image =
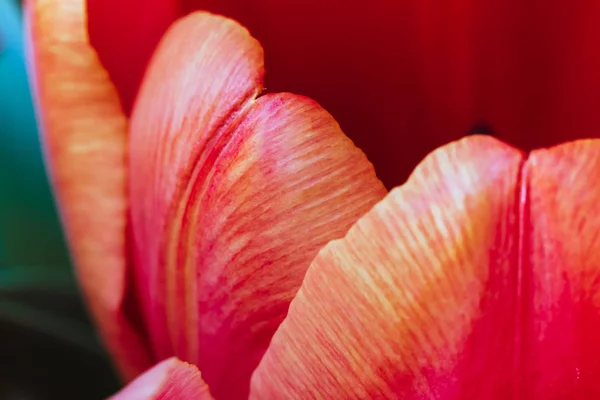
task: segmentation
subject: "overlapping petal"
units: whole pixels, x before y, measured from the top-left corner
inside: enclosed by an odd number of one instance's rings
[[[592,351],[599,333],[596,205],[599,197],[589,184],[600,171],[597,142],[583,141],[533,153],[529,157],[490,138],[473,137],[437,150],[414,173],[407,184],[391,193],[341,239],[322,249],[303,279],[308,265],[324,244],[341,236],[386,193],[365,156],[344,136],[335,120],[312,100],[289,94],[263,94],[263,52],[259,44],[236,22],[204,13],[192,14],[174,25],[163,40],[147,74],[133,112],[130,142],[126,143],[126,119],[109,78],[89,44],[83,1],[31,0],[28,6],[35,78],[48,159],[75,261],[93,312],[126,376],[133,376],[156,360],[174,355],[198,365],[217,398],[245,398],[253,369],[251,398],[395,398],[586,398],[599,395],[600,364]],[[514,2],[480,5],[450,0],[433,6],[428,2],[403,2],[396,13],[374,3],[372,9],[346,7],[335,15],[335,2],[324,6],[323,20],[305,33],[306,15],[284,2],[264,2],[265,14],[229,3],[156,2],[139,19],[134,5],[119,10],[119,20],[137,20],[121,48],[110,47],[119,31],[106,36],[90,22],[95,48],[101,51],[127,109],[131,104],[153,44],[179,12],[205,6],[241,18],[267,44],[274,73],[269,89],[294,89],[316,97],[332,110],[376,159],[388,184],[398,183],[419,155],[445,140],[463,135],[475,121],[489,122],[503,136],[526,148],[556,141],[595,125],[600,80],[591,77],[600,62],[590,51],[600,40],[593,23],[598,7],[577,5],[563,13],[554,3],[546,8]],[[135,286],[151,341],[152,355],[123,312],[127,282],[127,184],[129,188],[135,259]],[[139,44],[121,68],[117,55]],[[171,360],[157,374],[171,382]],[[400,138],[400,132],[419,132],[418,140]],[[527,25],[529,15],[540,15],[540,24]],[[364,107],[364,99],[376,98],[378,107]],[[169,386],[158,379],[150,394]],[[358,96],[340,95],[350,86]],[[126,180],[126,153],[132,173]],[[108,9],[93,1],[101,15]],[[561,38],[552,34],[561,25]]]
[[[270,347],[252,378],[251,399],[275,398],[403,398],[511,398],[510,385],[513,375],[516,290],[516,266],[519,244],[514,237],[519,219],[518,178],[523,156],[520,152],[487,137],[473,137],[438,149],[419,165],[405,185],[394,190],[355,225],[344,239],[332,242],[324,248],[313,262],[284,322],[273,338]]]
[[[213,400],[208,387],[203,381],[200,373],[195,366],[185,363],[175,358],[170,358],[158,364],[137,378],[118,393],[109,399],[112,400]]]
[[[31,0],[26,3],[31,57],[31,74],[37,98],[37,108],[48,166],[77,272],[86,298],[112,354],[124,375],[130,378],[150,366],[149,355],[130,321],[123,315],[127,281],[126,226],[127,222],[126,163],[126,143],[127,120],[120,107],[117,93],[89,43],[86,24],[85,0]]]
[[[162,0],[166,4],[176,4],[184,14],[195,10],[206,10],[236,19],[249,29],[266,49],[268,71],[266,86],[272,91],[287,90],[313,98],[334,115],[350,138],[367,154],[388,188],[402,183],[422,157],[436,147],[461,137],[478,123],[490,125],[498,137],[525,150],[583,137],[600,131],[596,110],[600,107],[600,57],[597,50],[600,46],[600,4],[592,1],[579,2],[502,0],[486,1],[462,0],[355,1],[337,0],[306,0],[300,3],[276,0]],[[128,24],[114,24],[110,13],[104,12],[104,19],[98,14],[92,35],[128,35],[129,24],[140,24],[134,16]],[[114,64],[115,73],[131,66]],[[108,9],[113,3],[94,0]],[[123,53],[138,51],[135,43]]]
[[[263,50],[244,28],[230,20],[205,13],[195,13],[177,22],[164,37],[146,75],[132,117],[130,149],[130,185],[138,283],[155,354],[158,359],[174,354],[199,366],[214,396],[228,399],[243,398],[247,395],[250,376],[266,348],[273,333],[283,319],[311,261],[322,246],[332,239],[342,237],[350,226],[387,193],[367,159],[342,132],[333,118],[312,100],[287,93],[262,95]]]
[[[252,379],[251,398],[423,398],[461,399],[468,398],[588,399],[600,396],[598,347],[599,321],[599,275],[600,224],[597,215],[600,194],[593,184],[600,170],[600,144],[594,140],[580,141],[534,152],[526,159],[519,152],[489,139],[474,137],[441,148],[426,159],[403,187],[396,189],[353,227],[345,239],[332,242],[316,257],[296,298]]]

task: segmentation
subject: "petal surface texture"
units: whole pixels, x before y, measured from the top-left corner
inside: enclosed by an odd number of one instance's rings
[[[435,151],[420,164],[404,186],[395,189],[352,228],[344,239],[332,242],[322,250],[313,262],[285,320],[275,335],[267,352],[253,377],[251,398],[391,398],[408,399],[511,398],[514,350],[516,275],[514,270],[520,244],[513,237],[518,221],[518,177],[523,157],[521,153],[489,137],[474,137],[453,143]]]
[[[384,183],[390,188],[402,183],[421,159],[436,147],[463,136],[477,124],[488,124],[499,138],[525,150],[552,145],[600,132],[600,119],[596,117],[600,104],[600,32],[600,2],[590,1],[565,2],[558,0],[405,0],[401,1],[369,0],[305,0],[301,2],[274,0],[161,0],[165,4],[179,3],[183,12],[206,10],[236,19],[250,30],[266,50],[266,87],[271,91],[287,90],[313,98],[334,116],[344,131],[370,158]],[[94,14],[93,35],[128,35],[128,24],[115,24],[111,12]],[[140,43],[124,48],[123,52],[135,52]],[[94,0],[108,8],[115,1]],[[125,64],[114,64],[117,69],[132,68]]]
[[[213,400],[208,387],[202,379],[201,375],[196,367],[175,358],[170,358],[158,364],[137,378],[121,391],[108,400]]]
[[[524,311],[531,333],[523,344],[523,358],[529,362],[529,368],[523,371],[523,382],[529,382],[522,398],[535,399],[587,399],[600,398],[600,187],[600,140],[581,140],[552,148],[532,152],[529,159],[530,212],[532,242],[530,246],[531,264],[530,278],[523,276],[530,284],[523,289],[531,293],[530,302]]]
[[[37,109],[47,162],[74,261],[83,291],[108,347],[125,377],[132,377],[150,366],[149,355],[123,311],[126,283],[126,143],[127,121],[121,110],[116,92],[90,45],[87,36],[85,2],[81,0],[31,0],[26,3],[30,46],[31,74],[36,95]]]
[[[597,215],[600,193],[594,184],[600,170],[600,142],[589,139],[533,152],[526,161],[520,153],[489,138],[475,136],[446,146],[427,156],[404,186],[396,189],[351,228],[347,236],[324,247],[312,264],[287,316],[252,378],[251,398],[263,398],[534,399],[587,399],[600,397],[599,321],[600,293],[600,222]]]
[[[310,263],[321,247],[331,240],[342,237],[353,223],[385,195],[386,191],[366,158],[342,132],[333,118],[312,100],[291,94],[260,94],[263,88],[263,50],[246,30],[233,21],[206,13],[194,13],[177,22],[164,37],[144,79],[132,116],[130,147],[130,180],[137,280],[156,359],[173,355],[198,365],[215,398],[247,398],[251,373],[259,362],[274,332],[284,317]]]

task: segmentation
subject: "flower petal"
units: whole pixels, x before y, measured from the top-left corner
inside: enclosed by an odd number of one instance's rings
[[[85,0],[32,0],[27,3],[28,32],[31,50],[32,78],[37,94],[37,106],[48,166],[75,264],[86,298],[110,350],[124,375],[130,377],[150,366],[148,355],[133,327],[123,314],[126,280],[126,170],[125,162],[127,121],[120,108],[116,92],[88,42],[85,15]]]
[[[158,364],[133,381],[128,386],[118,393],[109,399],[112,400],[212,400],[208,386],[203,381],[200,373],[196,367],[181,361],[175,358],[170,358]]]
[[[274,336],[268,349],[252,378],[251,398],[329,398],[333,399],[386,398],[473,398],[500,399],[511,398],[516,322],[518,242],[514,237],[519,221],[519,175],[523,157],[521,153],[490,138],[476,136],[453,143],[435,151],[419,165],[406,184],[392,192],[352,227],[345,238],[329,243],[313,261],[284,321]]]
[[[436,147],[463,136],[479,124],[488,125],[498,137],[526,150],[587,136],[600,131],[596,110],[600,104],[600,36],[600,3],[591,1],[573,3],[512,0],[475,1],[471,0],[416,0],[388,1],[304,0],[300,2],[273,0],[246,1],[234,0],[152,0],[152,6],[140,6],[140,0],[130,0],[132,7],[116,0],[89,0],[108,11],[91,13],[91,31],[93,42],[98,32],[116,40],[107,40],[99,53],[118,83],[137,82],[134,71],[143,71],[143,64],[135,60],[145,60],[173,12],[164,8],[177,3],[183,14],[195,10],[205,10],[234,18],[247,27],[266,49],[269,74],[265,86],[273,91],[288,90],[313,98],[333,114],[351,139],[367,153],[385,184],[392,188],[403,182],[421,158]],[[141,35],[131,26],[144,28]],[[131,78],[119,79],[130,72]],[[143,50],[145,57],[136,56]]]
[[[529,328],[531,332],[523,346],[525,359],[530,368],[523,373],[523,381],[527,386],[522,398],[533,399],[581,399],[600,398],[600,361],[599,353],[600,321],[600,188],[597,181],[600,174],[600,140],[583,140],[548,149],[533,152],[528,160],[530,195],[531,235],[534,239],[531,246],[532,261],[530,290],[533,294],[532,303],[524,311],[531,322]]]
[[[369,156],[384,183],[390,188],[402,183],[423,156],[438,146],[463,136],[478,123],[490,125],[498,137],[525,150],[598,134],[600,127],[597,111],[600,105],[600,28],[600,2],[582,1],[566,4],[560,1],[488,0],[413,0],[391,1],[304,0],[300,2],[275,0],[244,1],[236,0],[180,0],[184,11],[202,9],[223,14],[238,20],[261,42],[267,53],[267,87],[271,90],[290,90],[313,98],[331,112],[349,137]]]
[[[262,49],[244,28],[230,20],[204,13],[195,13],[179,21],[165,36],[145,78],[132,118],[131,137],[131,171],[132,209],[139,283],[157,358],[173,354],[198,365],[216,397],[231,399],[247,397],[250,376],[267,346],[272,334],[283,319],[309,264],[319,249],[331,239],[342,237],[351,225],[386,194],[365,156],[343,134],[334,119],[312,100],[289,94],[272,94],[261,96],[263,69]]]
[[[89,21],[88,27],[91,45],[98,52],[100,61],[107,70],[118,91],[125,112],[129,115],[145,70],[148,62],[160,39],[171,23],[175,21],[179,15],[179,2],[174,0],[87,0]]]

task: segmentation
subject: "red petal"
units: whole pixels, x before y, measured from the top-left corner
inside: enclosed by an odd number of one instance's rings
[[[165,35],[146,77],[132,118],[131,137],[131,171],[132,209],[138,260],[138,272],[147,319],[153,335],[153,346],[159,358],[174,354],[199,366],[215,397],[231,399],[247,397],[250,376],[266,348],[273,333],[286,314],[288,305],[317,251],[330,240],[341,237],[355,221],[386,194],[364,155],[345,137],[332,117],[311,100],[289,94],[268,95],[257,98],[262,88],[263,63],[261,46],[243,28],[230,20],[199,12],[180,21]]]
[[[519,243],[513,235],[518,223],[518,177],[523,158],[521,153],[490,138],[474,137],[440,148],[423,161],[405,185],[396,189],[353,226],[345,238],[328,244],[313,262],[297,295],[252,379],[251,398],[261,399],[290,398],[373,399],[378,398],[503,399],[512,398],[514,372],[517,277],[515,266],[518,259]]]
[[[533,152],[529,159],[530,211],[533,242],[531,250],[532,257],[531,286],[524,289],[532,292],[532,303],[524,311],[526,319],[531,321],[529,342],[523,342],[523,356],[530,369],[523,372],[523,381],[527,386],[522,398],[533,399],[587,399],[600,398],[600,344],[599,340],[600,334],[600,187],[597,183],[600,172],[600,140],[590,140],[571,143],[550,149]]]
[[[107,75],[90,46],[85,28],[85,1],[32,0],[27,2],[28,33],[30,37],[32,77],[37,90],[37,105],[48,165],[77,272],[90,307],[111,352],[125,377],[131,377],[150,366],[149,356],[132,324],[127,320],[123,312],[126,281],[126,173],[125,162],[127,121],[120,108],[117,95]]]
[[[352,228],[344,240],[330,243],[313,262],[303,284],[252,379],[252,398],[263,398],[324,396],[328,398],[557,399],[587,399],[600,397],[600,364],[598,340],[600,333],[600,212],[600,192],[593,184],[600,173],[600,140],[581,141],[533,152],[522,168],[519,154],[488,141],[468,139],[435,152],[417,170],[406,185],[394,191]]]
[[[100,56],[100,60],[109,73],[118,90],[125,111],[128,115],[133,104],[147,64],[159,40],[170,25],[179,15],[179,2],[175,0],[87,0],[89,19],[88,27],[91,44]]]
[[[202,163],[210,156],[203,151],[214,146],[213,132],[218,132],[224,121],[261,90],[262,72],[262,50],[247,33],[233,23],[217,18],[200,18],[196,15],[180,21],[171,28],[161,44],[141,90],[140,97],[132,118],[130,150],[132,210],[133,225],[138,257],[137,263],[143,302],[148,306],[147,313],[157,357],[161,359],[173,354],[165,322],[164,286],[166,254],[161,254],[170,240],[166,231],[177,231],[170,221],[176,216],[180,221],[196,175],[207,174],[200,168],[194,173],[196,163]],[[208,166],[215,162],[211,155]],[[189,104],[196,105],[194,110]]]
[[[175,358],[171,358],[158,364],[143,374],[121,391],[109,399],[112,400],[211,400],[213,399],[206,384],[202,379],[201,374],[195,366],[183,362]]]
[[[372,160],[382,180],[390,187],[400,184],[424,155],[439,145],[463,136],[477,123],[488,123],[500,138],[524,149],[554,144],[570,139],[597,134],[600,130],[600,119],[596,116],[600,105],[600,2],[588,1],[566,2],[560,1],[485,0],[413,0],[389,1],[305,0],[301,2],[274,0],[181,0],[185,10],[204,9],[236,18],[250,29],[266,49],[268,75],[265,87],[273,91],[285,90],[312,97],[332,113],[343,129]]]

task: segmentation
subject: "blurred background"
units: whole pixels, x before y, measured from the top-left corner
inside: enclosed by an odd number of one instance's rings
[[[75,283],[50,188],[45,172],[25,66],[21,2],[17,0],[0,0],[0,399],[40,400],[51,399],[102,399],[118,390],[118,384],[107,359],[89,322]]]

